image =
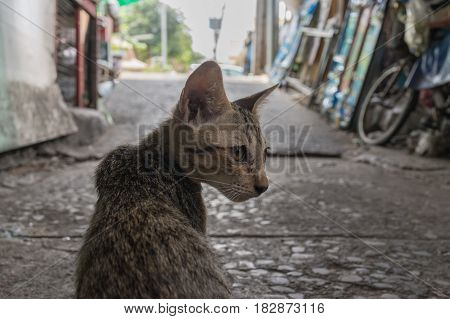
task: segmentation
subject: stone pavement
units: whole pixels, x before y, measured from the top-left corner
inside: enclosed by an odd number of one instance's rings
[[[271,182],[270,189],[262,197],[238,204],[232,203],[212,188],[204,187],[204,195],[209,213],[208,230],[211,244],[219,256],[233,289],[234,297],[269,298],[396,298],[432,298],[450,295],[450,167],[448,161],[421,159],[390,150],[356,148],[347,134],[336,132],[325,125],[318,115],[296,104],[273,122],[284,125],[288,122],[297,127],[310,127],[304,153],[319,155],[314,157],[273,156],[268,159],[268,171]],[[98,160],[75,161],[71,158],[47,157],[36,159],[26,165],[0,172],[0,295],[4,297],[69,298],[74,295],[73,278],[76,253],[94,208],[96,196],[91,179]],[[166,110],[171,110],[185,78],[137,75],[123,79],[107,103],[116,124],[87,151],[99,156],[119,144],[137,141],[138,124],[155,125],[168,115],[146,99],[150,99]],[[268,85],[258,81],[229,80],[227,84],[230,99],[252,93]],[[261,117],[265,123],[293,103],[291,99],[281,91],[267,103]],[[294,135],[278,145],[277,155],[294,152],[289,148],[299,146]]]

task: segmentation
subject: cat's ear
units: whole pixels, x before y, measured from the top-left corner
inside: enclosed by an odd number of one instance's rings
[[[194,124],[199,124],[214,120],[218,116],[225,112],[226,110],[231,108],[230,103],[225,93],[221,69],[217,63],[213,61],[207,61],[200,65],[189,77],[181,94],[175,114],[178,119]]]
[[[256,111],[259,105],[263,102],[265,98],[269,95],[277,88],[278,88],[279,84],[276,84],[276,85],[245,98],[240,99],[233,102],[234,103],[241,107],[245,108],[254,113],[256,113]]]

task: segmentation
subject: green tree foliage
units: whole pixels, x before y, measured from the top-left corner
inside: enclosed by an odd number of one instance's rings
[[[121,32],[128,36],[132,36],[152,33],[153,37],[149,40],[145,40],[146,48],[140,45],[137,51],[138,58],[147,60],[152,57],[161,55],[160,4],[158,0],[143,0],[125,7],[121,8]],[[203,57],[192,50],[192,39],[184,22],[184,17],[181,12],[168,6],[167,11],[168,56],[169,60],[179,68],[186,68],[191,63],[197,62]]]

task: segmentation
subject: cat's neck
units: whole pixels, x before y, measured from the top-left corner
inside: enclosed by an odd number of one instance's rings
[[[194,228],[202,233],[206,233],[206,211],[201,193],[201,184],[184,173],[179,164],[175,155],[173,145],[175,141],[171,130],[173,122],[166,121],[157,129],[144,138],[139,144],[139,152],[144,170],[158,169],[160,173],[165,174],[168,178],[174,182],[174,188],[171,194],[175,202],[177,202],[180,210],[188,219]]]
[[[139,142],[139,149],[141,153],[153,156],[152,160],[157,164],[162,166],[162,168],[167,169],[176,174],[186,176],[185,172],[183,171],[179,156],[182,145],[179,137],[184,133],[178,129],[183,126],[180,126],[179,122],[173,119],[170,119],[165,121],[156,129]]]
[[[174,152],[174,134],[172,134],[173,120],[168,120],[164,122],[156,129],[140,141],[138,148],[141,155],[145,157],[145,163],[151,167],[161,169],[165,173],[177,175],[181,175],[181,177],[186,177],[178,162],[177,156]]]

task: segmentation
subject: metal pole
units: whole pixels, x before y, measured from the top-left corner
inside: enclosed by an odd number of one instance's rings
[[[97,87],[98,89],[97,66],[98,45],[97,40],[97,17],[93,15],[90,19],[89,42],[90,40],[89,47],[89,59],[90,57],[89,66],[89,80],[90,108],[97,108],[98,98]]]
[[[76,86],[75,105],[79,107],[84,107],[84,101],[83,97],[84,93],[84,43],[81,32],[81,20],[82,10],[79,6],[75,10],[75,16],[76,38]]]
[[[219,36],[219,32],[218,30],[214,30],[214,39],[213,56],[213,60],[216,61],[217,59],[217,45]]]
[[[266,56],[265,67],[266,71],[270,69],[271,68],[273,51],[272,53],[273,45],[273,19],[274,21],[273,12],[273,0],[266,0]]]
[[[217,46],[219,38],[222,25],[223,15],[224,17],[225,4],[223,4],[222,8],[221,17],[219,18],[211,18],[209,19],[210,23],[210,28],[213,29],[214,35],[213,57],[213,60],[217,60]]]
[[[165,4],[161,3],[160,13],[161,27],[161,51],[162,65],[164,68],[167,64],[167,8]]]

